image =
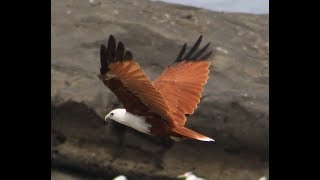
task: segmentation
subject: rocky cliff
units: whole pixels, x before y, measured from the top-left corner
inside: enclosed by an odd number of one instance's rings
[[[268,15],[258,15],[221,13],[190,7],[143,0],[103,1],[72,1],[52,0],[51,45],[51,55],[52,137],[52,150],[53,168],[81,172],[89,176],[110,177],[119,173],[125,173],[132,178],[171,179],[185,171],[192,170],[210,179],[219,178],[255,179],[268,173],[269,109],[269,22]],[[103,116],[114,107],[119,106],[117,99],[101,82],[97,77],[99,70],[99,45],[111,34],[123,42],[147,74],[153,80],[167,66],[173,62],[184,42],[191,46],[201,33],[204,43],[211,41],[211,47],[215,52],[210,60],[212,64],[209,81],[205,87],[204,98],[194,115],[190,116],[186,126],[214,138],[216,143],[207,143],[191,141],[185,141],[168,145],[165,140],[149,137],[117,124],[105,127],[103,123]]]

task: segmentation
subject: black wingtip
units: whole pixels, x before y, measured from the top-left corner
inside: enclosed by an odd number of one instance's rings
[[[200,35],[198,39],[196,40],[200,42],[199,45],[201,43],[203,36],[204,35]]]
[[[197,50],[202,40],[203,36],[201,35],[200,35],[195,43],[189,51],[183,58],[183,56],[186,50],[187,46],[186,42],[181,49],[174,63],[176,63],[182,61],[188,61],[203,60],[207,60],[212,53],[212,50],[211,52],[204,55],[203,55],[210,45],[210,42],[208,43],[201,49],[196,53],[195,53]]]
[[[117,49],[116,47],[115,58],[113,59],[117,60],[122,61],[124,56],[125,50],[124,44],[120,41],[118,44]]]
[[[211,51],[209,52],[200,58],[198,59],[201,60],[205,60],[209,58],[213,52],[214,51]]]
[[[100,71],[101,74],[105,74],[107,71],[107,55],[106,57],[107,53],[107,48],[103,45],[101,45],[100,48],[100,60],[101,64]]]
[[[108,41],[113,40],[111,41],[115,41],[115,37],[111,34],[108,39]]]
[[[182,61],[182,57],[184,54],[187,47],[187,43],[185,43],[182,47],[182,48],[179,53],[175,61],[176,62]]]
[[[108,39],[108,45],[111,44],[116,44],[116,40],[114,36],[112,35],[110,35]]]
[[[192,60],[190,59],[194,52],[196,51],[200,44],[202,40],[202,36],[201,34],[193,46],[187,54],[185,55],[184,60]]]
[[[105,74],[108,70],[108,67],[109,63],[117,61],[130,60],[132,60],[132,53],[129,51],[125,51],[125,47],[123,43],[120,41],[117,46],[115,37],[111,34],[108,39],[107,48],[106,46],[102,44],[100,47],[100,59],[101,63],[100,72],[101,74]]]
[[[116,48],[116,41],[113,35],[110,35],[108,42],[107,53],[107,57],[108,61],[112,62],[113,61],[114,61],[115,54]]]
[[[123,60],[132,60],[133,58],[132,53],[131,52],[127,50],[125,53]]]
[[[197,53],[189,59],[192,60],[199,60],[199,57],[207,50],[210,45],[210,42],[206,44],[202,49],[197,52],[199,53]]]

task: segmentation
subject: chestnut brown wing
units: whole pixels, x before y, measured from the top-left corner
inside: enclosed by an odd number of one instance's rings
[[[210,62],[206,60],[209,58],[213,51],[206,53],[205,52],[211,43],[206,44],[203,48],[196,52],[202,40],[202,36],[200,36],[194,45],[186,55],[184,56],[187,46],[188,45],[184,44],[174,64],[166,68],[162,74],[158,78],[154,80],[154,84],[157,89],[167,101],[169,106],[173,111],[174,118],[174,122],[179,125],[184,125],[187,119],[185,115],[193,113],[200,101],[201,96],[203,91],[203,86],[206,84],[209,77],[209,72]]]
[[[137,62],[133,60],[131,52],[126,50],[122,42],[119,42],[117,46],[114,37],[111,35],[108,41],[108,46],[101,45],[101,65],[99,78],[118,98],[128,112],[137,115],[146,117],[152,124],[154,128],[158,123],[162,124],[164,120],[169,124],[171,120],[171,112],[167,104],[167,102],[158,91],[150,80],[141,69]]]

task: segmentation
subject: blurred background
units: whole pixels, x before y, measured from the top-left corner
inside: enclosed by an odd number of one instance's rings
[[[269,2],[265,0],[186,0],[182,1],[172,0],[157,1],[151,0],[56,0],[51,2],[51,152],[52,158],[51,179],[112,179],[121,174],[126,176],[128,180],[139,179],[175,179],[178,175],[190,171],[201,177],[208,179],[221,179],[254,180],[263,179],[269,175],[269,17]],[[187,42],[189,49],[202,33],[203,39],[201,46],[210,41],[215,54],[210,58],[212,65],[209,79],[204,92],[205,97],[194,114],[188,118],[186,126],[215,139],[215,144],[190,140],[176,143],[172,143],[160,138],[145,135],[115,123],[104,126],[103,121],[105,115],[112,109],[121,106],[110,90],[105,87],[97,77],[99,70],[99,47],[112,33],[118,41],[122,41],[149,77],[153,79],[159,75],[163,69],[174,61],[183,43]]]

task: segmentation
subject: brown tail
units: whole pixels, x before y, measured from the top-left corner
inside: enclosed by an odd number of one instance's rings
[[[184,137],[195,139],[202,141],[216,141],[212,139],[201,134],[191,130],[185,127],[181,126],[177,126],[172,129],[172,133],[173,132]]]

